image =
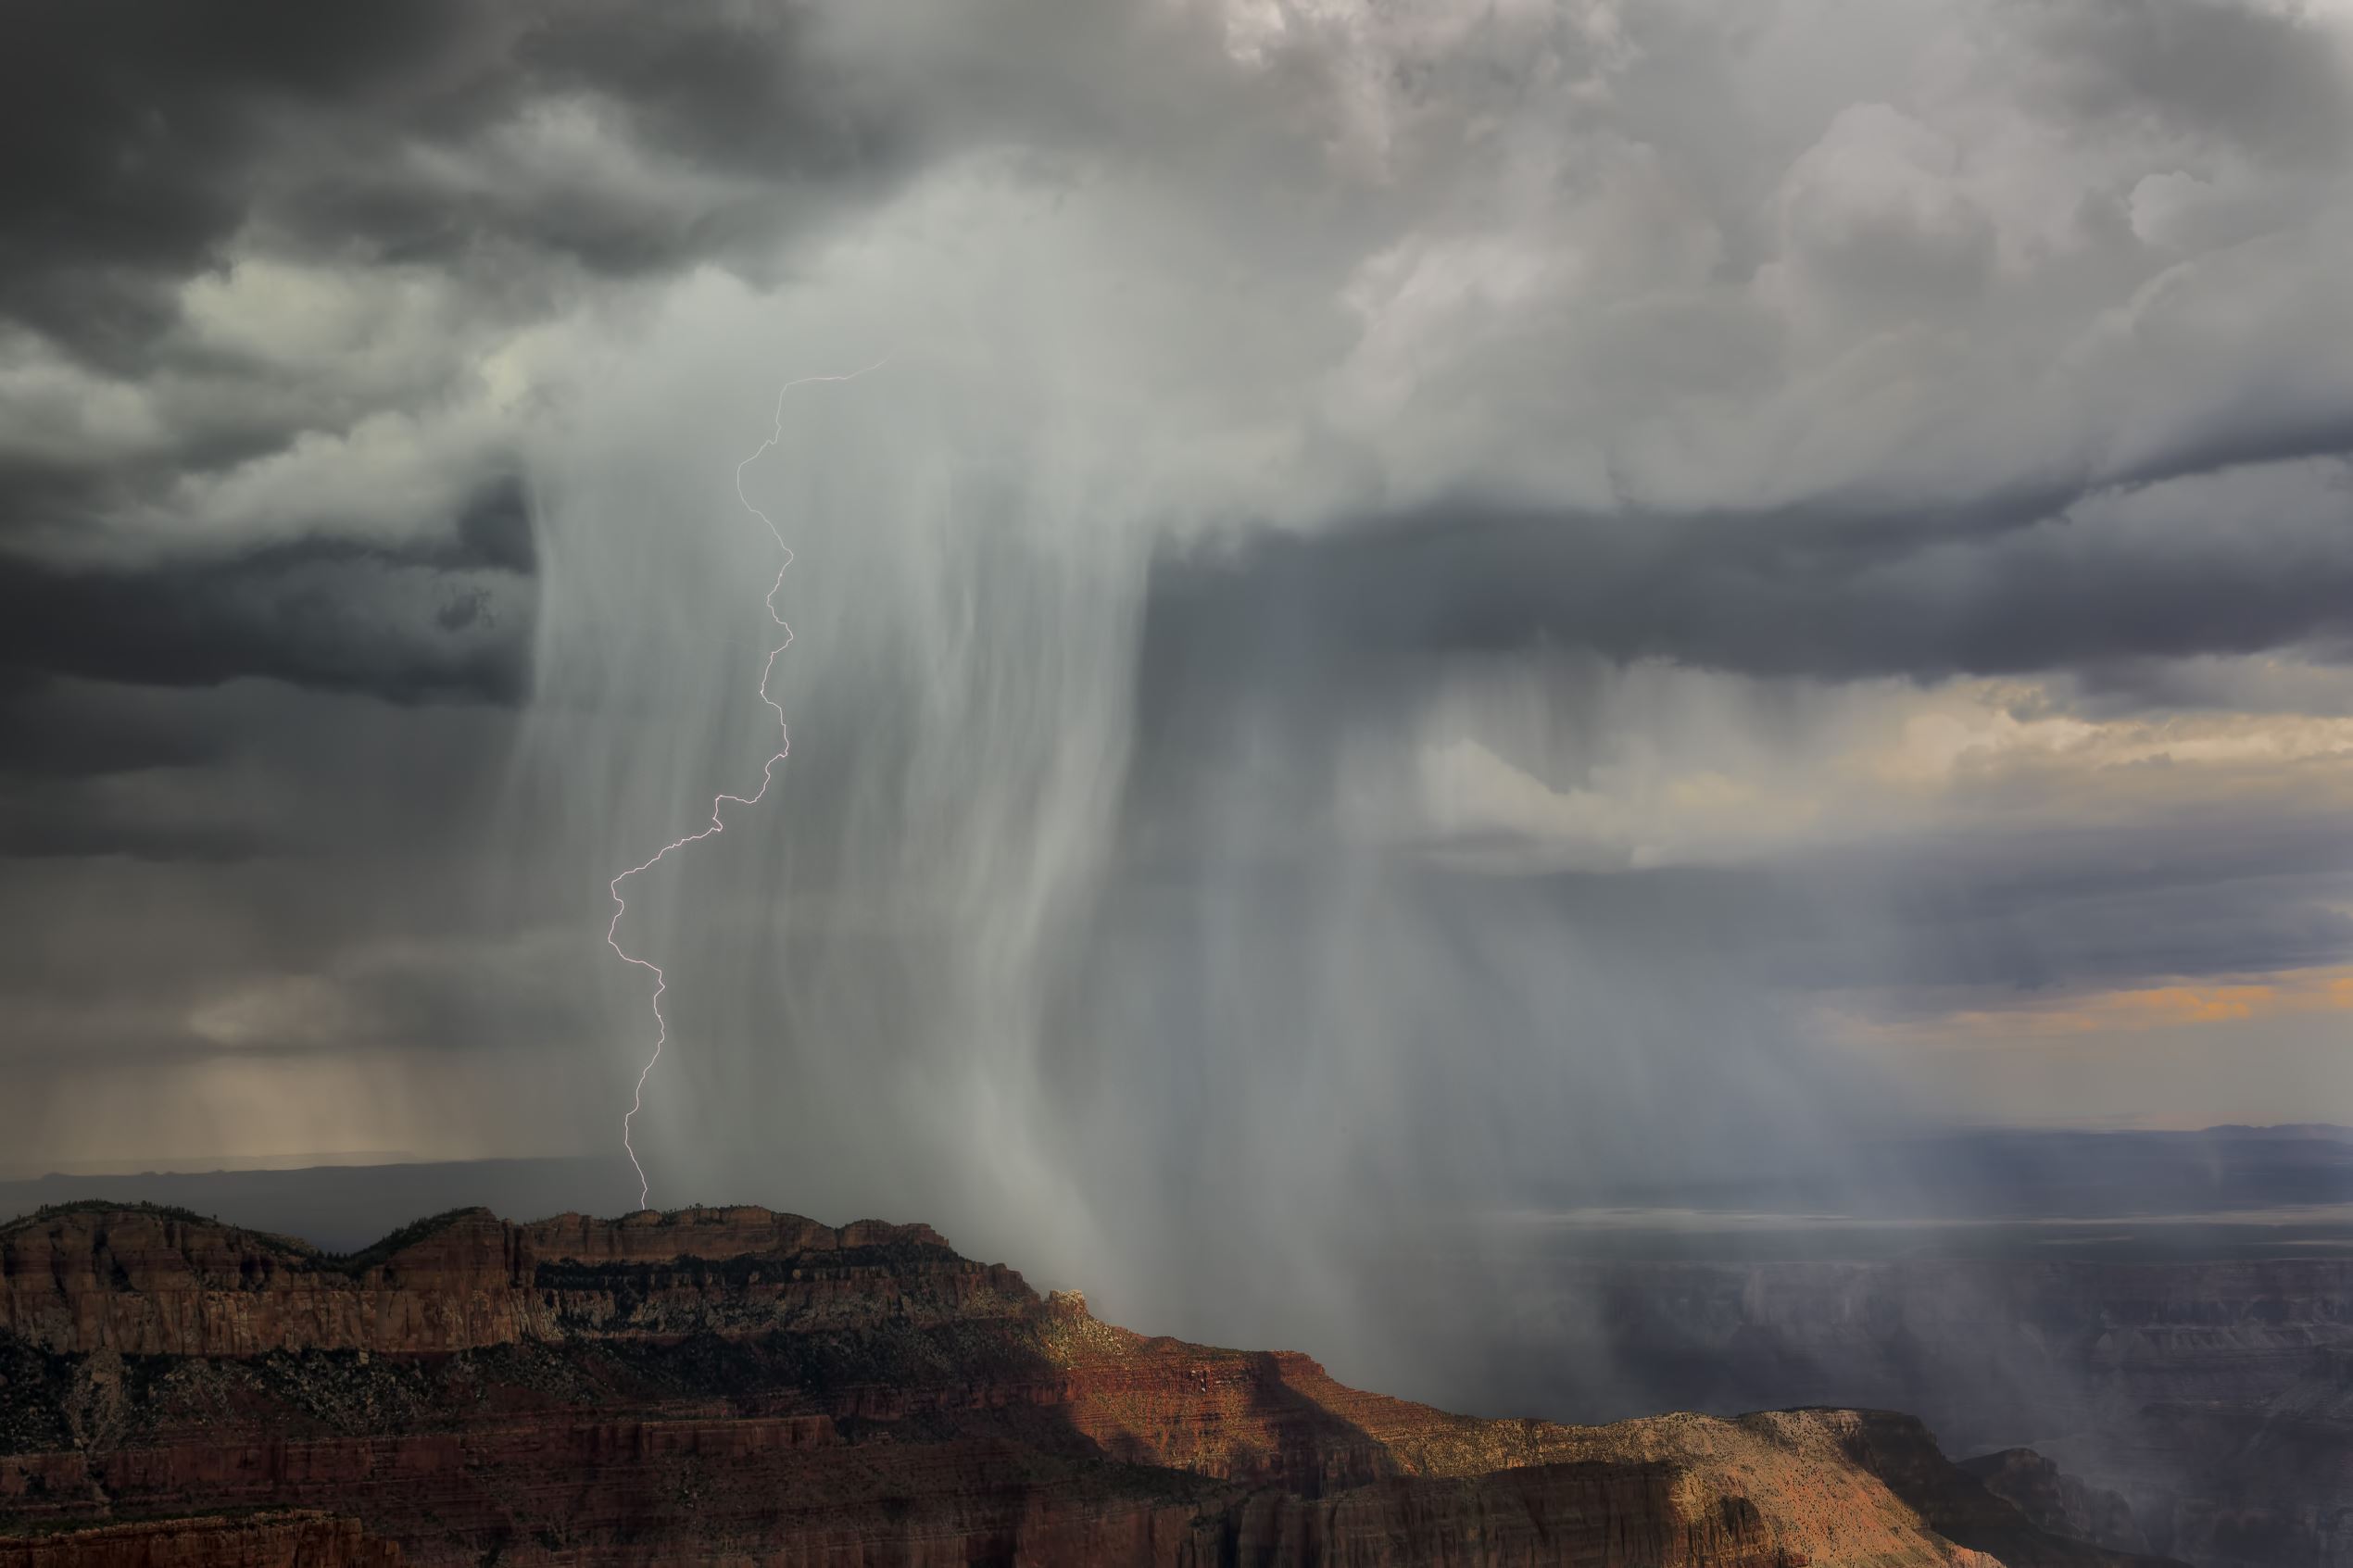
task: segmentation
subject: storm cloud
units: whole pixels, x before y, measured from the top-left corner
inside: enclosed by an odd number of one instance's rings
[[[78,5],[26,21],[0,66],[0,909],[4,1142],[27,1162],[399,1149],[443,1158],[609,1151],[646,1047],[647,997],[602,947],[610,879],[756,778],[775,734],[757,693],[783,534],[793,645],[773,673],[793,737],[775,797],[632,899],[633,940],[673,957],[675,1051],[640,1122],[656,1192],[912,1215],[1165,1311],[1172,1327],[1262,1343],[1362,1293],[1350,1249],[1390,1212],[1462,1210],[1937,1118],[2022,1115],[2045,1081],[1996,1050],[1948,1064],[2011,1016],[2055,1054],[2226,983],[2306,1028],[2353,952],[2353,12],[2253,0],[1689,5],[858,0],[857,4]],[[2253,1035],[2229,1105],[2202,1073],[2131,1086],[2145,1120],[2353,1116],[2353,1082],[2322,1086]],[[1247,1269],[1289,1226],[1333,1233],[1280,1281]]]

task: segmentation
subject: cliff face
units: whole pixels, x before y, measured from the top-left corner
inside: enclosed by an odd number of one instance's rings
[[[601,1563],[1577,1563],[1601,1568],[1794,1568],[1798,1564],[1969,1565],[2114,1564],[2124,1560],[2052,1538],[1944,1461],[1924,1428],[1906,1418],[1816,1410],[1727,1420],[1676,1415],[1600,1428],[1474,1420],[1340,1386],[1307,1358],[1149,1339],[1093,1320],[1071,1296],[1041,1300],[1011,1270],[966,1261],[923,1226],[827,1225],[737,1208],[515,1226],[477,1210],[444,1217],[348,1261],[188,1218],[119,1210],[51,1214],[0,1233],[0,1526],[44,1533],[0,1542],[0,1567],[227,1562]]]

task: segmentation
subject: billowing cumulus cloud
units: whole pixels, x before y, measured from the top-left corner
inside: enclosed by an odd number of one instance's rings
[[[109,1152],[132,1125],[180,1153],[606,1148],[646,1047],[645,994],[600,948],[606,883],[755,771],[774,734],[753,693],[776,553],[733,488],[787,379],[881,367],[795,394],[745,492],[792,540],[776,690],[794,728],[779,794],[632,901],[635,943],[673,957],[676,1039],[641,1124],[661,1199],[741,1192],[824,1212],[902,1211],[1246,1340],[1362,1293],[1349,1261],[1390,1215],[1668,1178],[1958,1107],[2099,1118],[2135,1029],[2158,1037],[2126,1113],[2157,1120],[2353,1113],[2287,1030],[2325,1016],[2349,950],[2353,562],[2353,12],[2262,0],[1440,4],[862,0],[853,5],[85,6],[42,18],[0,76],[0,690],[7,1064],[36,1090],[0,1105],[0,1136],[34,1160]],[[1252,1291],[1277,1192],[1283,1223],[1336,1237]],[[2227,1083],[2187,1055],[2191,1024],[2249,1053]]]

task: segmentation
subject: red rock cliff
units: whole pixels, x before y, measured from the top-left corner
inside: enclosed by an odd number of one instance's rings
[[[931,1228],[863,1222],[837,1228],[761,1209],[731,1207],[599,1220],[571,1214],[521,1226],[477,1209],[443,1216],[353,1260],[331,1260],[295,1241],[142,1210],[52,1212],[0,1232],[0,1331],[52,1353],[249,1357],[278,1351],[445,1352],[585,1335],[755,1334],[785,1324],[856,1323],[890,1314],[936,1321],[1035,1308],[1037,1298],[1013,1272],[958,1259]],[[711,1267],[756,1258],[766,1266]]]
[[[120,1561],[202,1563],[245,1524],[183,1516],[256,1510],[251,1561],[281,1561],[288,1509],[355,1519],[367,1532],[303,1548],[319,1561],[444,1563],[1094,1564],[1564,1563],[1596,1568],[1793,1568],[1800,1563],[1986,1568],[1991,1562],[1943,1528],[2005,1528],[2033,1550],[2046,1537],[1946,1463],[1917,1423],[1825,1411],[1719,1420],[1679,1415],[1597,1429],[1475,1420],[1343,1387],[1303,1355],[1233,1351],[1139,1336],[1094,1321],[1075,1296],[1042,1301],[1012,1271],[963,1261],[924,1226],[829,1226],[758,1209],[514,1225],[475,1210],[418,1226],[349,1261],[182,1216],[100,1209],[45,1214],[0,1235],[0,1524],[53,1532],[7,1545],[0,1568]],[[2056,1548],[2011,1562],[2108,1565],[2122,1560]],[[78,1529],[176,1516],[145,1535]]]

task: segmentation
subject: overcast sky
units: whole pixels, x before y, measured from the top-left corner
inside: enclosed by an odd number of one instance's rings
[[[2353,8],[2338,0],[971,0],[964,4],[85,4],[18,15],[0,65],[0,1148],[6,1166],[608,1151],[651,1042],[645,985],[604,947],[608,879],[756,784],[774,731],[757,692],[779,554],[748,501],[793,543],[775,693],[794,724],[776,792],[633,902],[632,945],[672,964],[673,1042],[638,1123],[656,1203],[726,1196],[949,1220],[1006,1201],[1084,1248],[1139,1213],[1212,1229],[1256,1195],[1493,1196],[1764,1127],[1756,1147],[1917,1119],[2162,1125],[2353,1118]]]

